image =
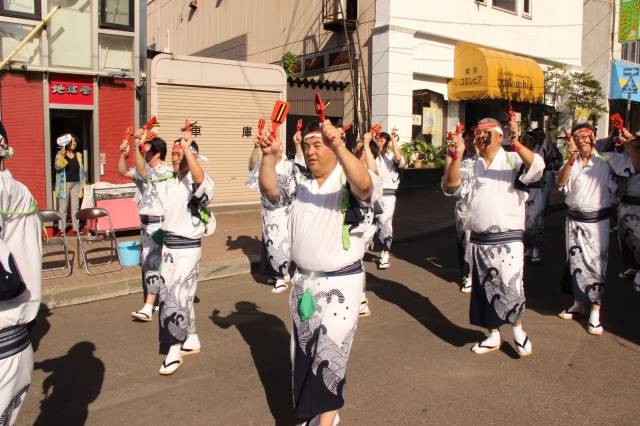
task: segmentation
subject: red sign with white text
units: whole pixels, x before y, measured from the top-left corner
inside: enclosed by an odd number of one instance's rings
[[[91,105],[94,103],[93,94],[93,78],[89,76],[74,76],[52,75],[49,80],[49,103],[54,104]]]

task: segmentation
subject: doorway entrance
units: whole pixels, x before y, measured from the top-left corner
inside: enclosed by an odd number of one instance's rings
[[[83,159],[83,166],[85,169],[88,183],[92,182],[93,173],[92,166],[93,145],[92,140],[92,110],[74,110],[50,109],[50,150],[52,162],[55,161],[55,158],[60,149],[56,142],[57,138],[62,135],[68,133],[74,134],[77,138],[78,143],[76,150],[82,153]],[[55,184],[56,174],[55,169],[53,166],[50,178],[52,186],[55,192]],[[56,203],[55,195],[54,191],[54,199]]]

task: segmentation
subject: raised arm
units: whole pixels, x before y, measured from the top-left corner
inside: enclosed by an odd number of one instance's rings
[[[379,175],[377,168],[377,163],[376,165],[375,159],[371,150],[370,144],[372,140],[372,136],[370,133],[366,133],[363,137],[363,146],[365,159],[365,163],[368,169],[377,175]]]
[[[197,160],[196,154],[191,151],[191,146],[192,138],[190,132],[185,132],[185,134],[181,141],[181,145],[183,152],[184,158],[186,158],[187,163],[195,185],[198,187],[201,185],[204,180],[205,176],[204,172],[201,167]]]
[[[304,162],[304,156],[301,144],[302,140],[302,132],[298,131],[294,134],[293,139],[295,147],[295,160],[299,163],[303,164]]]
[[[250,159],[250,170],[251,170],[255,167],[259,157],[260,151],[260,140],[259,136],[256,136],[254,140],[254,144]]]
[[[279,192],[277,174],[275,169],[277,164],[276,153],[280,150],[281,142],[277,133],[274,137],[270,136],[271,132],[271,128],[267,132],[263,132],[263,134],[260,138],[260,147],[262,151],[262,159],[258,178],[259,180],[260,188],[265,197],[274,200],[278,199],[278,190]]]
[[[127,178],[134,179],[134,173],[126,168],[126,155],[129,153],[130,149],[128,141],[124,140],[120,147],[120,151],[121,153],[118,165],[118,171],[119,175]]]
[[[462,181],[460,178],[460,166],[464,153],[465,149],[465,145],[457,136],[453,136],[451,142],[451,146],[455,153],[455,159],[452,158],[450,163],[445,172],[445,178],[444,183],[447,188],[457,188],[461,185]]]
[[[358,199],[362,201],[369,199],[373,190],[373,183],[370,174],[362,163],[343,145],[339,129],[333,126],[329,120],[325,120],[321,125],[322,140],[325,145],[329,146],[336,156],[342,166],[346,178],[350,185],[351,193]]]
[[[398,145],[399,139],[398,135],[397,134],[397,128],[396,130],[395,127],[391,130],[391,141],[394,158],[395,163],[399,164],[402,160],[402,156]]]
[[[509,135],[515,135],[515,139],[509,140],[512,144],[513,149],[520,157],[525,165],[526,169],[529,169],[533,163],[535,158],[534,153],[519,141],[519,130],[517,122],[514,119],[509,122]]]
[[[142,145],[146,139],[147,135],[147,130],[143,129],[139,129],[134,136],[134,162],[136,169],[141,176],[146,177],[146,162],[140,151],[139,146],[142,142]]]

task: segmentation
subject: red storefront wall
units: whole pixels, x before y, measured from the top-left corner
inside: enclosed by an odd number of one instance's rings
[[[106,153],[106,164],[104,168],[104,175],[100,176],[100,181],[112,183],[131,183],[130,179],[123,178],[118,173],[118,163],[120,159],[119,147],[123,140],[126,129],[134,124],[134,84],[131,80],[105,79],[101,78],[99,85],[99,132],[100,144],[99,151]],[[127,161],[127,167],[133,167],[133,154]],[[131,145],[134,138],[130,138]]]
[[[23,74],[5,73],[0,79],[0,99],[2,111],[2,122],[7,132],[9,143],[15,150],[13,158],[5,163],[5,169],[10,170],[14,178],[25,185],[36,199],[40,209],[46,208],[45,166],[44,141],[43,91],[42,74],[38,73]]]

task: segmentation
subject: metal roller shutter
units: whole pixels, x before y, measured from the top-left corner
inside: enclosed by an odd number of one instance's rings
[[[195,86],[158,84],[158,116],[160,136],[168,142],[169,151],[174,140],[182,136],[180,130],[184,126],[186,118],[202,127],[201,134],[195,138],[200,148],[201,154],[208,158],[209,164],[200,162],[205,172],[214,180],[216,191],[213,206],[227,206],[259,203],[259,194],[246,187],[244,183],[248,175],[247,162],[253,146],[253,140],[257,132],[257,122],[260,117],[264,118],[269,126],[269,120],[274,103],[283,95],[279,92],[274,92]],[[251,127],[252,137],[241,137],[245,126]],[[280,130],[283,139],[285,125]],[[169,152],[166,161],[171,161]]]

